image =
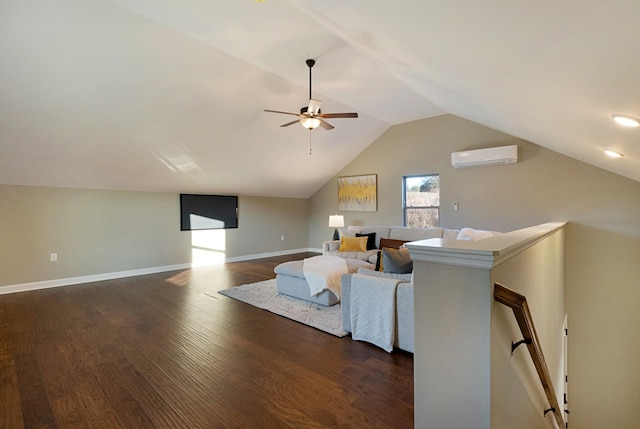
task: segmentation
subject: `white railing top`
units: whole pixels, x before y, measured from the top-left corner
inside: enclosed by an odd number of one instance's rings
[[[404,244],[409,250],[411,257],[414,261],[435,262],[452,265],[489,269],[518,254],[548,236],[563,228],[567,222],[552,222],[500,234],[480,240],[455,240],[435,238],[408,243]]]

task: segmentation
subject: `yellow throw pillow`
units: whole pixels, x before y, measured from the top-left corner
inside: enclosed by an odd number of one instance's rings
[[[356,252],[366,252],[367,242],[367,237],[341,237],[341,244],[339,250],[341,252],[349,252],[347,251]]]

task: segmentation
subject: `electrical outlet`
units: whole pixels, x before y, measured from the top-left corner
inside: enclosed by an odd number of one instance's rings
[[[459,206],[457,201],[456,200],[453,204],[453,209],[454,211],[458,211]]]
[[[57,262],[58,258],[58,257],[57,253],[50,253],[50,262]]]

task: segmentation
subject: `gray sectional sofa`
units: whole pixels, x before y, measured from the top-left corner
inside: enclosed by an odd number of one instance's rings
[[[363,234],[376,233],[376,248],[379,248],[381,238],[406,241],[416,241],[433,238],[456,239],[461,230],[437,227],[431,228],[414,228],[395,226],[350,226],[347,228],[338,228],[340,237],[346,236],[353,237],[358,233]],[[377,249],[366,251],[368,252],[339,252],[340,240],[332,240],[323,242],[323,254],[328,255],[339,256],[345,258],[365,260],[371,262],[372,258],[377,254]]]
[[[412,274],[397,274],[374,271],[373,266],[368,268],[359,268],[357,273],[371,276],[396,278],[401,280],[396,289],[396,324],[395,347],[410,352],[414,352],[413,289]],[[460,230],[442,228],[438,227],[422,229],[396,226],[380,226],[368,227],[351,226],[339,229],[340,237],[347,236],[354,236],[358,233],[363,234],[376,233],[376,248],[380,247],[381,238],[396,240],[409,241],[415,241],[434,238],[456,239]],[[323,254],[351,259],[358,259],[375,264],[378,253],[378,248],[364,252],[340,252],[340,239],[323,242]],[[351,320],[350,297],[352,273],[342,275],[341,281],[342,287],[341,309],[342,313],[342,326],[345,331],[351,332]]]
[[[412,274],[395,274],[379,272],[370,269],[360,268],[358,274],[380,277],[396,278],[401,280],[396,289],[396,316],[395,347],[413,353],[414,351],[414,291]],[[351,310],[350,303],[351,281],[353,274],[343,274],[341,279],[342,295],[341,307],[342,317],[342,329],[347,332],[352,332],[351,325]]]
[[[401,280],[396,289],[396,324],[395,347],[410,352],[414,353],[414,300],[413,273],[407,274],[398,274],[374,271],[372,267],[360,267],[356,273],[371,276],[394,278]],[[379,247],[381,238],[408,241],[416,241],[433,238],[476,240],[492,236],[500,233],[465,228],[461,230],[441,228],[439,227],[422,229],[392,226],[360,227],[351,226],[347,229],[339,229],[340,236],[355,236],[356,233],[365,234],[376,232],[376,247]],[[340,240],[335,241],[328,241],[323,244],[323,254],[367,261],[375,265],[378,249],[362,252],[339,252]],[[353,273],[343,274],[341,278],[342,296],[341,300],[342,326],[345,331],[351,332],[351,311],[350,302],[351,282]]]

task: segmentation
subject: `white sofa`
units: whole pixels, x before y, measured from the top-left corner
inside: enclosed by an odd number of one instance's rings
[[[363,234],[376,233],[376,249],[370,250],[366,252],[339,252],[340,240],[325,241],[323,244],[323,255],[328,255],[337,256],[349,259],[358,259],[375,263],[375,258],[382,238],[395,240],[410,241],[416,241],[433,238],[456,239],[461,230],[441,228],[442,227],[424,228],[415,228],[396,226],[350,226],[347,228],[339,228],[338,230],[341,238],[345,236],[354,237],[358,233]]]
[[[360,267],[356,273],[365,275],[390,278],[395,278],[401,280],[396,289],[396,314],[395,347],[413,353],[414,349],[414,302],[413,273],[405,274],[398,274],[374,271],[372,268]],[[351,227],[347,230],[341,230],[340,233],[346,236],[351,236],[358,232],[365,234],[376,231],[376,244],[379,248],[380,238],[387,238],[406,241],[415,241],[432,238],[458,239],[465,240],[476,240],[493,236],[499,233],[468,228],[460,230],[437,228],[420,229],[390,226],[392,227],[383,226],[379,227]],[[353,273],[343,274],[341,278],[342,298],[341,310],[342,314],[342,326],[345,331],[352,332],[351,325],[351,281]],[[338,252],[340,240],[325,242],[323,246],[323,254],[355,259],[366,260],[375,264],[378,249],[365,252]]]

